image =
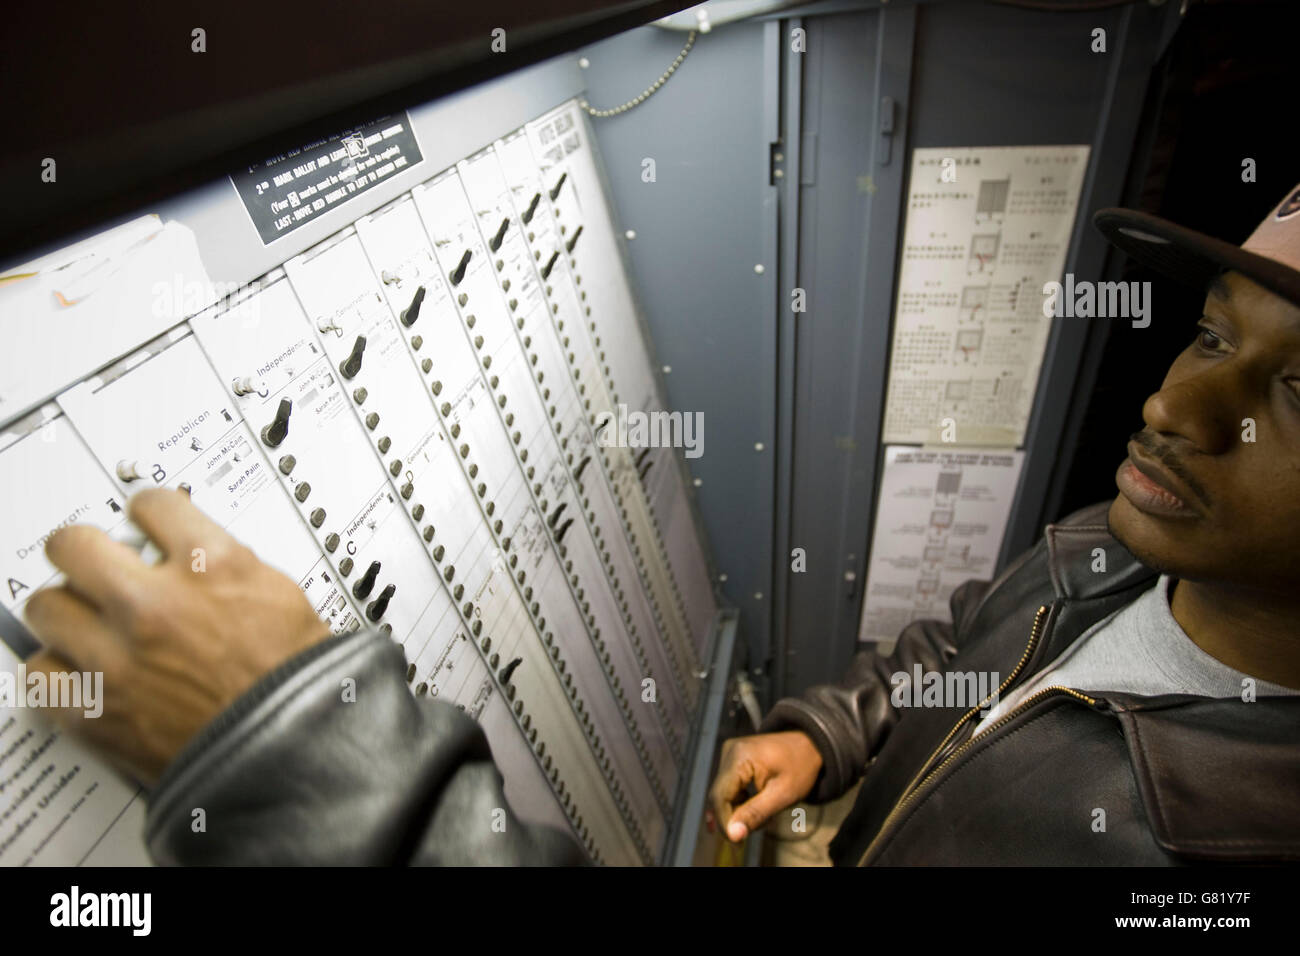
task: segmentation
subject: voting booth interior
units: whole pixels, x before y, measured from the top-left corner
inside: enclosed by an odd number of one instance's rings
[[[1070,396],[1089,387],[1089,325],[1044,314],[1046,283],[1103,279],[1108,263],[1090,211],[1119,202],[1139,135],[1140,90],[1177,24],[1176,3],[1048,13],[975,3],[826,2],[799,7],[744,1],[685,11],[438,98],[371,115],[3,265],[0,306],[10,346],[0,352],[0,538],[4,545],[0,655],[12,670],[36,647],[22,622],[26,600],[59,578],[41,550],[54,529],[84,521],[129,541],[124,502],[140,487],[185,487],[197,505],[297,583],[334,633],[379,627],[404,648],[411,694],[451,702],[482,723],[517,814],[567,829],[596,863],[648,865],[696,860],[704,800],[719,733],[745,732],[774,698],[834,677],[861,640],[888,643],[910,619],[946,615],[947,595],[966,578],[988,578],[1036,536],[1061,496],[1058,461],[1072,446]],[[148,863],[141,839],[145,794],[35,712],[9,701],[0,715],[0,863]]]
[[[721,594],[740,611],[740,642],[763,703],[836,677],[860,640],[890,644],[904,624],[918,617],[947,617],[948,594],[967,578],[989,578],[1055,519],[1074,441],[1076,407],[1092,388],[1097,340],[1118,318],[1047,318],[1043,313],[1045,283],[1117,278],[1121,264],[1089,222],[1093,210],[1122,203],[1130,170],[1144,163],[1143,99],[1154,67],[1180,24],[1177,5],[1130,4],[1089,11],[1035,10],[983,3],[880,4],[823,2],[726,24],[698,36],[687,60],[659,92],[633,111],[594,123],[616,207],[637,238],[628,244],[630,264],[673,408],[705,409],[707,454],[687,462],[718,567]],[[592,106],[608,107],[633,97],[679,53],[683,36],[653,27],[624,33],[583,51]],[[688,10],[671,19],[684,28],[696,19]],[[657,180],[644,181],[652,158]]]

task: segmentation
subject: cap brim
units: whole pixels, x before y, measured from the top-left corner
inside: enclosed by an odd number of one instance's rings
[[[1094,213],[1093,223],[1108,241],[1137,261],[1183,284],[1203,289],[1210,280],[1225,271],[1236,271],[1294,304],[1300,305],[1300,271],[1237,246],[1151,215],[1123,208],[1106,208]]]

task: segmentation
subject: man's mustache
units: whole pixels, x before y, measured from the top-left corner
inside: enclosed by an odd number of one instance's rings
[[[1171,446],[1162,442],[1155,435],[1145,430],[1131,434],[1130,439],[1147,451],[1183,482],[1187,487],[1207,508],[1211,507],[1211,503],[1202,485],[1192,476]]]

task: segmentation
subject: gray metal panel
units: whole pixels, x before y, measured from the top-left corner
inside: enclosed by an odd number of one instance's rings
[[[1036,12],[989,4],[927,4],[917,8],[918,27],[909,147],[1072,144],[1092,142],[1099,119],[1126,7],[1084,12]],[[1106,29],[1110,53],[1091,53],[1091,30]]]
[[[889,344],[895,243],[905,167],[901,143],[893,142],[886,165],[878,132],[880,96],[889,95],[897,102],[894,140],[901,140],[901,105],[907,102],[913,10],[838,13],[804,20],[809,35],[804,67],[803,133],[815,135],[816,157],[803,156],[800,208],[799,285],[808,291],[808,312],[797,317],[793,342],[797,356],[790,546],[806,549],[808,571],[788,573],[790,600],[783,694],[836,675],[850,654],[856,625],[857,583],[864,560],[863,544],[868,534],[886,359]]]
[[[1070,415],[1073,396],[1092,393],[1107,330],[1086,322],[1058,319],[1048,345],[1027,433],[1027,453],[998,563],[1002,568],[1039,538],[1046,523],[1056,519],[1083,419],[1082,408]],[[1109,246],[1091,224],[1091,211],[1119,202],[1138,130],[1144,101],[1130,91],[1143,89],[1152,63],[1161,55],[1180,16],[1172,3],[1161,12],[1126,7],[1114,32],[1107,76],[1093,142],[1089,173],[1080,198],[1081,215],[1076,221],[1065,272],[1091,278],[1101,278]]]
[[[636,289],[658,361],[672,370],[663,380],[670,408],[704,414],[704,455],[687,463],[691,474],[704,482],[695,492],[719,571],[728,575],[722,592],[741,609],[740,629],[752,659],[763,659],[768,645],[773,496],[773,431],[775,339],[775,192],[768,177],[768,129],[775,127],[768,112],[764,78],[768,67],[764,23],[738,23],[699,36],[689,58],[653,97],[625,114],[592,121],[620,224],[638,236],[626,245]],[[596,108],[609,108],[631,99],[652,83],[680,52],[685,35],[647,26],[586,48],[588,98]],[[642,182],[642,162],[655,159],[656,182]]]
[[[774,524],[774,570],[772,610],[773,631],[770,672],[761,674],[751,667],[760,699],[773,700],[773,690],[785,687],[785,671],[790,639],[790,576],[782,569],[791,552],[791,499],[794,474],[795,349],[794,344],[798,316],[784,303],[777,304],[778,337],[777,380],[777,476]],[[804,168],[815,174],[815,138],[805,155],[803,129],[803,69],[806,53],[795,51],[791,31],[807,29],[799,17],[780,22],[782,83],[781,124],[781,147],[774,158],[774,167],[783,171],[779,236],[779,290],[798,287],[799,191],[805,179]]]

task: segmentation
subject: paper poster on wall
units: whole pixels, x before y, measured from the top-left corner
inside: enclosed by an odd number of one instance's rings
[[[955,588],[970,578],[992,579],[1023,460],[1023,452],[1013,450],[941,449],[890,446],[885,449],[885,463],[873,535],[858,640],[877,641],[891,648],[902,628],[921,617],[950,621],[948,599]]]
[[[1061,279],[1089,154],[1088,145],[917,149],[913,153],[895,316],[883,437],[885,443],[938,443],[1011,447],[1022,445],[1051,322],[1043,314],[1044,284]]]

